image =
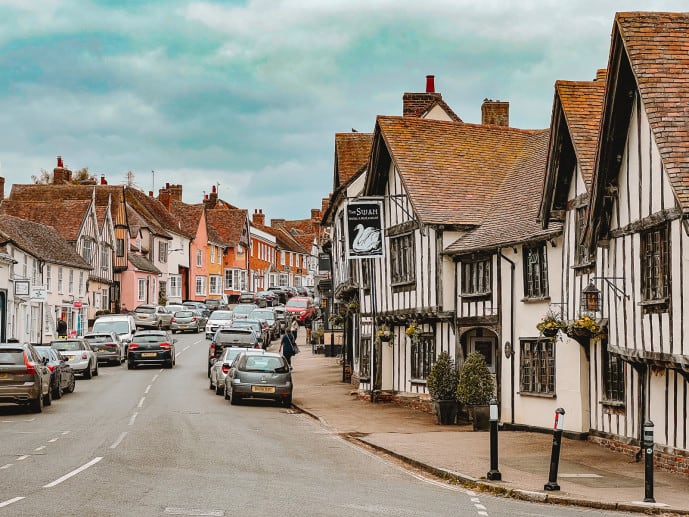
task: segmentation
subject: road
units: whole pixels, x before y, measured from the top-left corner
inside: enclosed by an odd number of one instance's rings
[[[481,516],[545,516],[622,515],[614,513],[540,505],[478,494],[413,473],[344,441],[317,422],[295,410],[255,401],[234,407],[208,389],[205,364],[208,343],[201,334],[176,336],[177,365],[173,370],[151,367],[128,371],[125,367],[100,367],[100,375],[90,380],[78,380],[75,392],[57,400],[41,414],[32,414],[13,406],[0,406],[0,516],[150,516],[173,515],[218,516],[305,516],[435,516],[442,515]]]

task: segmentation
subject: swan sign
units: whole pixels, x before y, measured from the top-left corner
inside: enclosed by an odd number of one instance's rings
[[[358,200],[348,202],[346,213],[346,220],[345,224],[347,248],[347,259],[380,258],[384,256],[383,249],[383,211],[382,200]]]

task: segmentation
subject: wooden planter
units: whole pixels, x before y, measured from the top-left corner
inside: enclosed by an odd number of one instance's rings
[[[434,403],[435,411],[439,425],[450,425],[455,424],[459,407],[456,400],[435,400]]]

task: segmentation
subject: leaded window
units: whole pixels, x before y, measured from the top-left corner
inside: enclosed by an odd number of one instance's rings
[[[524,248],[524,294],[526,298],[540,298],[548,296],[547,248],[544,242],[538,245]]]
[[[590,261],[587,246],[582,242],[586,224],[587,206],[576,208],[575,217],[575,265],[587,265]]]
[[[401,236],[390,238],[390,257],[391,279],[393,284],[411,283],[415,281],[415,262],[414,239],[414,235],[410,233]]]
[[[610,353],[605,345],[602,352],[603,372],[603,381],[605,392],[605,401],[624,402],[625,394],[624,361],[617,355]]]
[[[668,241],[667,226],[664,225],[659,227],[649,230],[641,234],[641,253],[642,295],[643,301],[663,302],[667,303],[669,292],[670,273],[669,264]]]
[[[426,379],[435,361],[435,339],[433,334],[422,334],[413,339],[411,347],[411,375],[413,379],[423,380]]]
[[[359,348],[358,352],[359,362],[359,377],[362,379],[366,379],[370,378],[370,361],[371,341],[371,337],[362,337],[359,341]]]
[[[555,394],[555,368],[554,343],[549,340],[525,340],[521,342],[520,365],[520,392],[525,393],[548,394]]]
[[[492,264],[492,259],[490,257],[473,260],[464,260],[462,263],[462,295],[472,295],[476,296],[487,295],[491,294]]]

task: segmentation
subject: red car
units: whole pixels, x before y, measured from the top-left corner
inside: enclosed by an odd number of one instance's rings
[[[300,324],[304,324],[306,318],[314,319],[316,313],[316,309],[312,298],[308,297],[304,297],[294,296],[288,300],[285,306],[285,312],[288,317],[295,317]]]

